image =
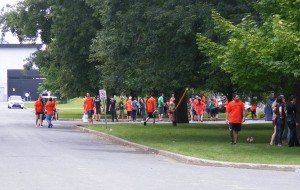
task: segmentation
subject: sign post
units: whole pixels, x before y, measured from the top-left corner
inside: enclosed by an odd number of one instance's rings
[[[106,130],[107,128],[107,122],[106,107],[106,102],[107,98],[106,91],[105,89],[100,89],[99,92],[100,100],[104,100],[104,106],[105,120]]]

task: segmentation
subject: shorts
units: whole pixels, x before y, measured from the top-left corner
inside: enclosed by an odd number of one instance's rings
[[[88,118],[92,118],[93,114],[94,114],[93,111],[94,110],[88,110],[87,112]]]
[[[101,114],[101,109],[97,109],[96,107],[96,114]]]
[[[131,116],[132,115],[132,111],[127,111],[127,116]]]
[[[155,118],[155,113],[157,112],[148,112],[148,118]]]
[[[39,115],[44,114],[44,112],[37,112],[34,114]]]
[[[164,114],[164,107],[158,107],[158,114]]]
[[[219,112],[219,107],[216,107],[214,111],[216,111],[213,113],[218,114]]]
[[[239,131],[241,131],[241,123],[229,123],[229,127],[230,129],[238,132]]]

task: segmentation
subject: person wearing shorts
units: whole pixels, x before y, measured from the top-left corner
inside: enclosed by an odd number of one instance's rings
[[[42,126],[43,119],[44,109],[44,104],[40,96],[39,96],[37,101],[34,104],[35,109],[36,121],[36,127],[40,126],[41,128]]]
[[[245,114],[244,103],[240,100],[238,95],[234,94],[233,97],[233,101],[231,101],[228,105],[226,109],[226,123],[229,124],[230,142],[232,144],[236,144],[238,139],[238,134],[240,130],[241,132],[241,125],[244,121],[245,123]]]
[[[163,121],[162,120],[164,113],[164,94],[162,94],[158,99],[158,107],[159,121]]]
[[[154,99],[152,95],[146,102],[146,107],[148,115],[148,116],[144,122],[145,127],[147,122],[150,118],[153,118],[153,126],[155,123],[155,117],[156,111],[156,107],[157,101],[156,103],[155,97]]]
[[[91,97],[89,92],[86,93],[86,98],[84,102],[84,109],[86,112],[85,114],[89,115],[88,116],[88,120],[89,124],[93,124],[94,105],[94,101],[92,97]]]

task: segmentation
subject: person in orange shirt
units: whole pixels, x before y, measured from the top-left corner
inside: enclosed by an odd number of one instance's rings
[[[52,128],[53,126],[52,122],[51,124],[52,117],[54,113],[54,110],[55,104],[56,103],[52,102],[52,98],[49,98],[48,102],[47,102],[45,107],[46,109],[46,120],[48,123],[48,128]]]
[[[218,119],[219,105],[217,97],[214,97],[215,107],[215,120],[219,120]]]
[[[36,121],[36,127],[40,126],[41,128],[42,126],[43,117],[44,111],[44,104],[40,96],[39,96],[37,101],[34,104],[35,109]]]
[[[199,98],[195,100],[196,102],[196,110],[198,121],[204,122],[203,121],[203,112],[204,114],[203,109],[204,103],[202,101],[200,97],[197,97]]]
[[[93,124],[93,120],[94,101],[92,97],[91,97],[89,92],[86,93],[86,98],[84,102],[84,110],[85,114],[89,115],[88,116],[88,120],[89,124]]]
[[[233,97],[233,101],[232,101],[227,105],[226,112],[226,123],[230,124],[229,125],[230,139],[231,144],[236,144],[238,139],[238,134],[241,129],[241,125],[244,121],[245,123],[245,112],[244,103],[240,100],[238,95],[234,94]]]
[[[132,106],[132,98],[130,95],[128,99],[126,102],[127,117],[127,120],[130,121],[131,119],[133,107]]]
[[[144,122],[144,126],[146,126],[147,122],[150,118],[153,118],[153,126],[155,123],[155,115],[157,111],[156,112],[156,107],[157,103],[156,99],[151,95],[151,96],[146,102],[146,108],[148,115],[148,116]]]
[[[251,107],[251,115],[253,120],[256,119],[257,115],[256,117],[256,110],[257,106],[254,104],[252,104]]]

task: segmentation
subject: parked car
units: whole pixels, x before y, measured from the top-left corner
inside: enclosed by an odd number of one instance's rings
[[[8,100],[8,107],[9,109],[14,107],[18,107],[22,109],[24,108],[24,102],[21,96],[15,95],[13,95],[9,97]]]

